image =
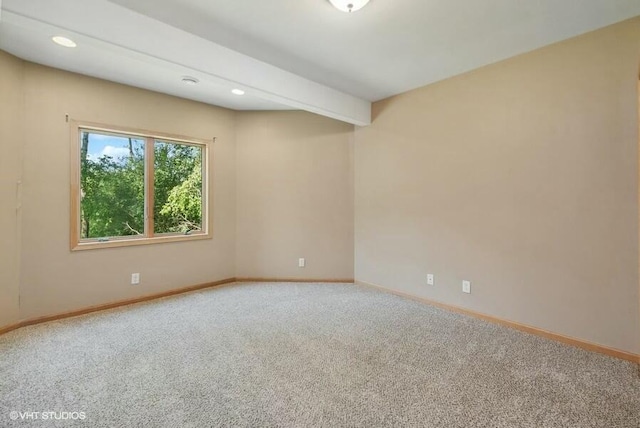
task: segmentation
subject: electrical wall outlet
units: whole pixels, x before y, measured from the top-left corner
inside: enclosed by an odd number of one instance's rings
[[[434,285],[435,281],[434,276],[433,274],[427,274],[427,284],[430,285]]]
[[[303,268],[305,267],[306,263],[305,258],[299,258],[298,263],[298,267]]]
[[[463,280],[462,283],[462,291],[465,293],[471,293],[471,282],[466,280]]]
[[[134,285],[138,285],[140,282],[140,274],[138,273],[132,273],[131,276],[131,284]]]

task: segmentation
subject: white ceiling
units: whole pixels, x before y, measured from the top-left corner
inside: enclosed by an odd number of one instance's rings
[[[375,101],[611,24],[640,14],[640,0],[371,0],[367,6],[356,13],[348,14],[339,12],[326,0],[110,0],[157,19],[287,70],[370,101]]]
[[[96,46],[95,42],[77,37],[72,38],[78,43],[78,47],[72,50],[59,47],[50,42],[51,35],[56,33],[55,28],[47,26],[24,26],[3,22],[0,26],[0,48],[24,59],[54,67],[146,89],[238,110],[271,110],[292,109],[290,107],[249,95],[241,97],[231,94],[229,87],[201,78],[198,86],[190,86],[182,84],[181,77],[185,75],[198,75],[188,68],[169,63],[153,67],[142,57],[133,56],[123,59],[122,53],[108,49],[106,46]]]
[[[335,9],[326,0],[1,0],[3,12],[0,21],[0,48],[28,60],[128,84],[236,109],[268,109],[301,108],[357,124],[368,124],[368,103],[605,26],[640,14],[640,0],[373,0],[362,10],[348,15]],[[79,47],[70,53],[49,42],[50,36],[61,32],[79,40]],[[178,79],[183,74],[194,75],[203,83],[194,87],[185,87]],[[232,96],[228,90],[236,85],[248,90],[244,97]]]

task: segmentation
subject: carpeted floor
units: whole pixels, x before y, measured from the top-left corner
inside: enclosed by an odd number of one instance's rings
[[[204,427],[221,426],[262,427],[375,427],[398,426],[435,427],[567,427],[640,428],[640,381],[634,364],[603,356],[366,288],[341,284],[241,284],[203,291],[18,330],[0,337],[0,427],[70,426],[95,427]],[[84,412],[85,420],[10,420],[11,412],[36,412]]]

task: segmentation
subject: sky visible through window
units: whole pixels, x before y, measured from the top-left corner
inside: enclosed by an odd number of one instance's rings
[[[88,158],[93,161],[97,161],[101,156],[110,156],[115,160],[129,156],[128,138],[99,134],[92,132],[89,135]],[[134,147],[144,143],[144,139],[133,139]]]

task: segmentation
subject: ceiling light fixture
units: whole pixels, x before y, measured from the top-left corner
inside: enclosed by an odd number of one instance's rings
[[[191,86],[195,85],[199,83],[199,81],[197,78],[189,76],[184,76],[182,77],[182,81],[185,85],[189,85]]]
[[[62,47],[72,48],[77,46],[77,44],[72,40],[68,38],[61,36],[54,36],[53,38],[52,36],[52,41],[59,45],[64,46]]]
[[[353,12],[358,10],[364,7],[370,0],[329,0],[334,7],[341,11],[346,12]]]
[[[244,95],[245,93],[245,91],[240,89],[232,89],[232,91],[231,92],[236,95]]]

